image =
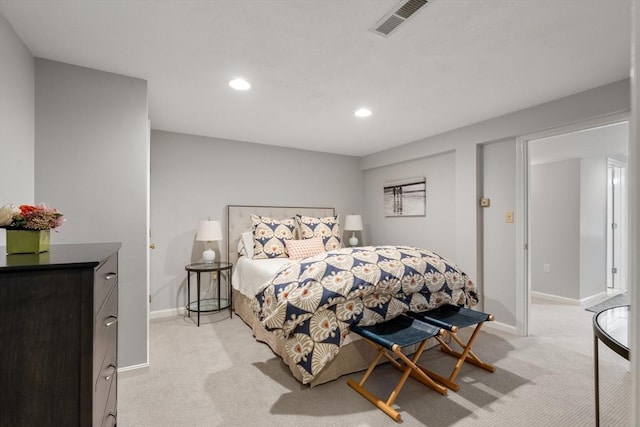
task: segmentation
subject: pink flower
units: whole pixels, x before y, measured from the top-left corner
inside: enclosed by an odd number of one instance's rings
[[[64,222],[63,214],[58,211],[54,208],[50,208],[44,203],[33,205],[20,205],[18,209],[11,205],[6,205],[0,209],[0,227],[5,228],[31,230],[48,230],[53,229],[56,231]]]

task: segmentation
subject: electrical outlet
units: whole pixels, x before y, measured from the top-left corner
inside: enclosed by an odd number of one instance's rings
[[[513,223],[514,221],[514,213],[511,211],[507,212],[506,211],[505,218],[505,222],[508,223]]]
[[[490,205],[490,199],[488,198],[484,198],[484,197],[480,199],[480,206],[483,207],[489,207]]]

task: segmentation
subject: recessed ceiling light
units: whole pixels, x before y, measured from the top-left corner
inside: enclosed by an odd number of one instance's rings
[[[251,84],[247,81],[243,79],[234,79],[230,81],[229,82],[229,86],[234,89],[243,91],[247,90],[251,88]]]
[[[367,117],[371,115],[372,114],[371,110],[370,110],[366,108],[361,108],[357,110],[356,110],[354,114],[358,117]]]

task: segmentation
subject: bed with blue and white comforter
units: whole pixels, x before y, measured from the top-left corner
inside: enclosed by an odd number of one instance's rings
[[[265,329],[285,339],[287,353],[295,362],[302,375],[303,383],[309,383],[337,354],[352,324],[366,326],[387,321],[407,311],[422,311],[448,304],[463,305],[469,307],[478,304],[478,296],[474,284],[456,264],[426,249],[404,246],[369,246],[332,250],[310,258],[304,258],[284,267],[259,289],[252,302],[252,308]]]

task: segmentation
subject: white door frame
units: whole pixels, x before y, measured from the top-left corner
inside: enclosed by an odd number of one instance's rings
[[[151,270],[150,266],[151,260],[151,255],[150,250],[152,249],[151,240],[151,231],[150,198],[150,193],[151,189],[150,184],[150,167],[151,151],[150,147],[151,141],[151,127],[150,118],[147,121],[147,128],[146,161],[146,215],[146,227],[147,231],[146,242],[146,296],[146,335],[147,339],[146,346],[146,366],[150,366],[150,296]]]
[[[529,314],[531,285],[530,280],[530,253],[528,249],[530,225],[530,175],[529,142],[535,140],[628,121],[630,120],[629,113],[625,112],[601,117],[539,132],[521,136],[516,139],[516,269],[516,323],[517,335],[528,336],[529,332]]]

